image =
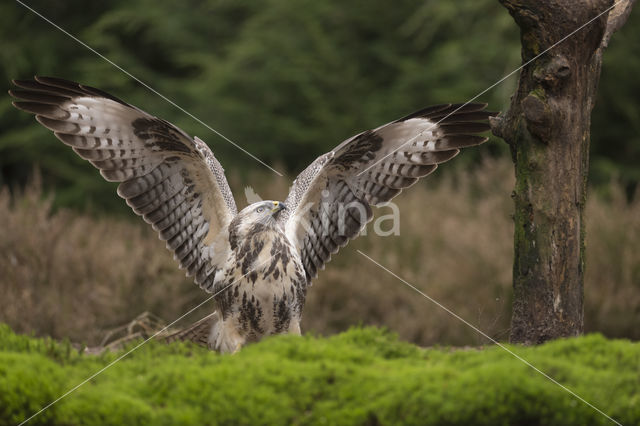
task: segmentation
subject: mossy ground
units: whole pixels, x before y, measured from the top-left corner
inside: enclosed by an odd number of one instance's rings
[[[186,344],[165,345],[154,341],[144,345],[32,420],[30,424],[336,424],[528,424],[609,424],[606,418],[498,347],[493,346],[478,350],[424,349],[398,340],[394,335],[376,328],[356,328],[330,338],[279,336],[248,346],[236,355],[220,355]],[[550,375],[623,424],[640,424],[640,344],[622,340],[608,340],[598,334],[579,338],[562,340],[531,348],[509,346],[512,350]],[[109,353],[98,356],[80,355],[68,344],[16,335],[6,326],[0,326],[0,424],[17,424],[124,353]]]

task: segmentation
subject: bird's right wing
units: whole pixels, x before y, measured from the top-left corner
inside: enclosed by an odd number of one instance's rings
[[[35,114],[39,123],[51,130],[64,143],[71,146],[78,155],[97,167],[105,180],[121,182],[117,191],[130,207],[156,230],[179,262],[181,268],[186,268],[188,275],[194,275],[195,282],[206,291],[213,291],[215,274],[220,263],[229,252],[228,240],[224,234],[237,209],[221,166],[206,144],[197,138],[192,138],[180,129],[166,121],[152,116],[98,89],[53,77],[35,77],[35,80],[15,80],[14,84],[19,87],[8,92],[18,100],[13,103],[17,108]]]

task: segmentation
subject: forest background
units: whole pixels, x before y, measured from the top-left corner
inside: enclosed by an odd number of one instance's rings
[[[262,198],[284,199],[293,177],[315,158],[357,132],[374,127],[431,104],[466,101],[520,66],[519,30],[504,8],[495,0],[427,1],[352,1],[348,2],[267,0],[259,2],[222,0],[172,2],[165,0],[89,2],[73,1],[30,1],[28,5],[253,154],[286,175],[281,178],[18,3],[0,4],[0,74],[7,90],[11,79],[50,74],[98,87],[205,140],[225,167],[240,208],[247,204],[242,191],[249,184]],[[148,310],[170,322],[206,296],[179,271],[155,234],[137,219],[99,174],[27,115],[14,109],[7,94],[0,96],[0,291],[0,320],[21,331],[96,344],[108,330]],[[495,136],[485,145],[469,150],[396,199],[401,209],[400,236],[378,237],[370,233],[341,251],[310,289],[303,329],[328,335],[358,324],[385,326],[417,344],[480,344],[485,340],[436,306],[418,298],[393,277],[384,275],[354,251],[361,249],[498,340],[508,337],[511,301],[513,171],[507,145]],[[640,13],[636,10],[607,48],[592,127],[585,294],[585,328],[612,337],[640,338],[640,201],[636,190],[640,175],[640,49]],[[494,111],[506,110],[517,80],[517,73],[480,97]]]

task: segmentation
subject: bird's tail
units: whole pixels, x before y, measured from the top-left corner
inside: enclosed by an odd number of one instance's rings
[[[190,326],[186,328],[170,334],[162,339],[165,343],[169,343],[177,341],[189,341],[209,348],[210,344],[209,341],[212,328],[219,319],[218,312],[213,312]]]

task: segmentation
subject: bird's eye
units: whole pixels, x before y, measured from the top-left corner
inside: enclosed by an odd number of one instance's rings
[[[262,213],[264,211],[264,207],[258,207],[256,210],[257,213]]]

